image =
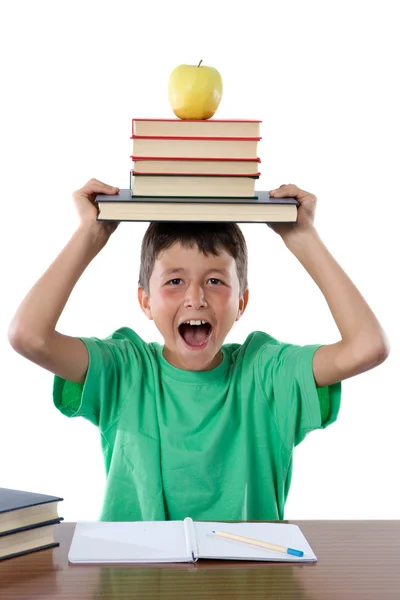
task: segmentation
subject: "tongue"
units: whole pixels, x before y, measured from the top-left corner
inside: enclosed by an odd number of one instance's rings
[[[183,338],[188,345],[197,346],[202,345],[206,340],[209,329],[209,325],[194,325],[184,324],[181,328]]]

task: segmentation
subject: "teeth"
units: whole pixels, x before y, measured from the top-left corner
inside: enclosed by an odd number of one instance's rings
[[[207,321],[201,320],[188,320],[190,321],[185,321],[184,324],[197,325],[202,325],[207,323]]]

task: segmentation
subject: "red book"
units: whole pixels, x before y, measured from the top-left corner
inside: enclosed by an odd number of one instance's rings
[[[260,134],[260,120],[228,119],[189,120],[175,119],[150,119],[137,118],[132,120],[132,135],[164,137],[198,137],[259,138]]]
[[[257,159],[257,144],[261,137],[246,138],[242,137],[238,138],[228,137],[207,137],[193,136],[189,137],[177,136],[144,136],[132,135],[133,145],[133,149],[132,154],[138,157],[157,157],[164,158],[179,157],[203,159],[205,158],[240,159]]]
[[[139,174],[152,174],[219,175],[256,176],[260,176],[259,166],[260,162],[260,158],[250,159],[238,159],[206,158],[202,159],[181,157],[145,157],[131,156],[134,166],[134,171]]]

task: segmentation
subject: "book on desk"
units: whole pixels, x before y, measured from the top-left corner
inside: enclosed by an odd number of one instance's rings
[[[0,488],[0,560],[17,556],[39,550],[60,545],[54,540],[54,527],[64,519],[58,515],[58,504],[64,499],[57,496],[6,488]]]

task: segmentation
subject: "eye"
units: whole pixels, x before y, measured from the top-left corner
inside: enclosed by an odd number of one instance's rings
[[[167,285],[179,285],[177,284],[183,280],[180,278],[175,278],[167,282]]]
[[[214,284],[222,284],[222,281],[216,278],[209,278],[208,282],[209,281],[210,281]]]

